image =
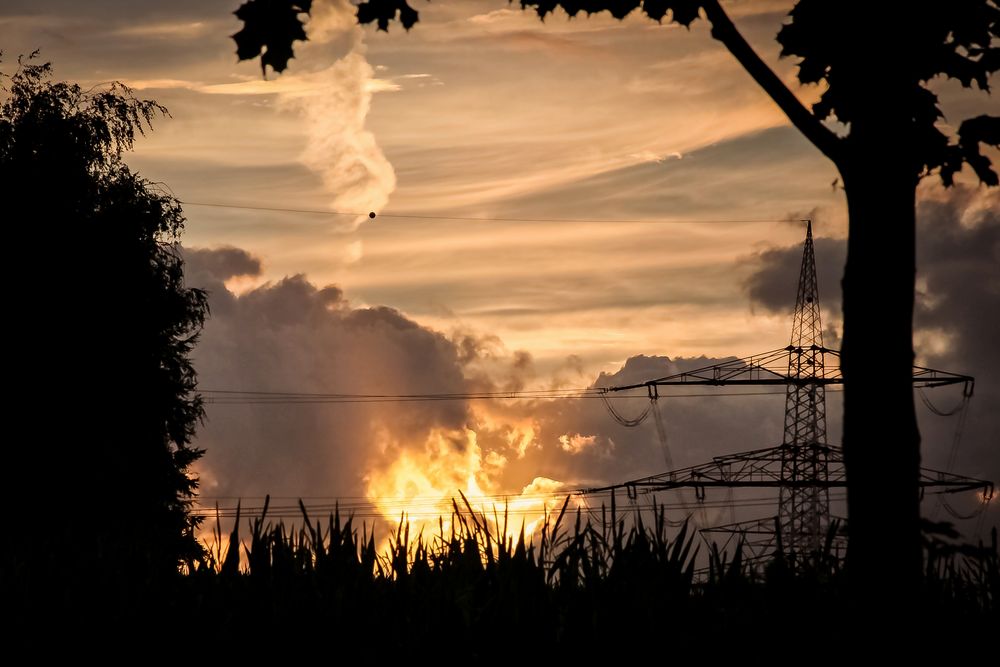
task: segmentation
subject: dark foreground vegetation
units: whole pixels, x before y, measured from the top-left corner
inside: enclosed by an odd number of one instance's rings
[[[412,535],[402,523],[383,554],[371,529],[335,514],[319,522],[306,515],[295,528],[260,517],[237,519],[227,541],[220,526],[201,557],[190,557],[175,576],[143,580],[85,580],[59,592],[14,572],[13,586],[21,623],[68,623],[75,628],[101,634],[165,638],[178,620],[196,621],[197,633],[184,632],[186,645],[251,646],[257,641],[273,650],[277,641],[304,641],[307,650],[381,663],[389,659],[434,655],[444,663],[573,657],[674,654],[716,656],[769,650],[768,645],[821,649],[829,656],[848,652],[859,635],[890,647],[898,640],[913,649],[925,641],[937,648],[962,646],[965,653],[985,650],[999,625],[1000,572],[995,528],[989,545],[955,546],[942,538],[943,526],[928,526],[922,600],[909,619],[884,619],[875,627],[855,622],[860,617],[847,600],[842,562],[827,552],[797,566],[780,557],[754,562],[738,547],[727,553],[707,545],[686,525],[671,539],[662,510],[646,523],[639,515],[593,522],[568,510],[551,517],[536,538],[503,539],[507,517],[477,514],[458,504],[433,535]]]

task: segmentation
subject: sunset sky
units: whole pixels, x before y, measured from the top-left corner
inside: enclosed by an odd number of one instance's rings
[[[844,257],[845,205],[835,169],[785,118],[705,27],[656,24],[641,16],[539,19],[501,0],[418,1],[422,21],[408,33],[395,25],[388,34],[357,26],[347,0],[319,0],[287,72],[262,80],[259,61],[237,63],[230,35],[240,29],[235,0],[153,2],[8,0],[0,11],[1,70],[12,72],[18,55],[38,48],[60,78],[88,87],[119,80],[171,110],[127,158],[129,165],[185,202],[189,285],[211,289],[213,314],[196,354],[202,388],[357,393],[395,393],[590,386],[602,372],[633,381],[787,345],[805,217],[814,219],[828,345],[839,346],[839,277]],[[198,443],[209,450],[200,467],[205,496],[435,496],[476,487],[484,493],[545,491],[656,473],[664,467],[651,427],[625,432],[595,403],[543,403],[328,406],[210,406]],[[975,400],[953,472],[1000,480],[1000,357],[995,349],[1000,332],[1000,197],[966,178],[950,192],[928,181],[921,187],[918,362],[978,376]],[[713,455],[779,444],[781,433],[781,396],[664,404],[678,465],[695,464]],[[723,3],[752,45],[807,104],[820,91],[795,85],[795,61],[780,58],[774,36],[793,3],[762,0]],[[995,99],[938,80],[947,125],[997,108]],[[944,468],[955,425],[921,409],[925,464]],[[839,398],[830,395],[831,442],[839,442]],[[338,211],[345,216],[269,211],[261,208]],[[931,396],[946,409],[959,398],[954,390]]]

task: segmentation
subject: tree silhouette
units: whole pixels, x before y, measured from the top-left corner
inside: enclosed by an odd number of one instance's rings
[[[189,354],[207,314],[206,294],[183,286],[183,263],[175,245],[185,221],[178,201],[127,168],[121,156],[165,109],[151,100],[138,100],[120,83],[85,92],[79,85],[51,81],[51,65],[35,63],[33,54],[0,80],[0,181],[3,185],[3,226],[8,254],[20,258],[16,272],[8,271],[9,380],[15,389],[8,413],[27,433],[14,448],[15,520],[18,530],[10,551],[11,573],[21,587],[52,586],[57,594],[69,587],[153,580],[178,572],[179,564],[200,554],[188,505],[198,483],[188,468],[202,453],[189,445],[203,411]]]
[[[793,123],[838,169],[845,189],[849,215],[848,259],[842,283],[844,326],[842,365],[845,381],[844,447],[848,479],[849,541],[848,565],[855,590],[905,602],[916,590],[921,572],[918,472],[921,451],[910,380],[913,362],[912,325],[915,271],[915,190],[920,179],[936,173],[947,186],[966,163],[984,185],[997,185],[998,179],[980,145],[1000,145],[1000,118],[983,115],[963,121],[952,137],[941,127],[937,96],[926,85],[940,75],[988,92],[988,77],[1000,67],[1000,11],[995,0],[946,0],[903,9],[896,3],[798,1],[777,36],[782,56],[799,57],[799,83],[822,85],[824,93],[810,111],[750,47],[717,0],[520,0],[521,7],[533,9],[542,20],[559,6],[570,16],[607,11],[620,20],[636,10],[659,22],[672,21],[688,27],[700,17],[710,24],[712,37],[721,42]],[[292,55],[291,40],[305,37],[288,26],[310,10],[310,3],[285,0],[250,0],[237,13],[247,26],[234,36],[241,60],[265,53],[261,63],[281,72]],[[358,4],[357,19],[386,31],[394,20],[408,29],[419,21],[418,13],[404,0],[371,0]]]

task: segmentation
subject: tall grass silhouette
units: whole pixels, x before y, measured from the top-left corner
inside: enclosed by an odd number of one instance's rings
[[[754,561],[740,544],[728,552],[705,542],[687,522],[673,535],[661,506],[648,513],[609,513],[603,509],[597,520],[565,504],[546,517],[536,534],[511,536],[506,511],[480,512],[462,495],[432,533],[412,533],[404,516],[381,552],[372,527],[334,512],[322,520],[313,519],[300,501],[302,521],[293,526],[267,520],[267,501],[260,516],[237,518],[226,541],[220,522],[203,560],[192,563],[182,583],[197,596],[201,610],[217,628],[238,632],[256,625],[289,632],[334,632],[348,640],[374,644],[384,656],[415,655],[437,642],[444,653],[482,658],[514,651],[529,638],[533,657],[639,654],[652,647],[642,642],[670,636],[684,653],[696,646],[711,647],[722,639],[748,641],[780,631],[805,641],[835,640],[848,634],[851,616],[842,564],[830,549],[798,564],[780,556]],[[932,525],[928,533],[923,609],[937,632],[956,625],[967,629],[995,622],[1000,584],[996,530],[989,545],[955,545],[953,534]]]

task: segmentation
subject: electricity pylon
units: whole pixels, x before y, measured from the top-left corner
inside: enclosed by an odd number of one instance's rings
[[[639,493],[692,487],[701,501],[707,488],[777,488],[779,493],[777,515],[703,530],[739,535],[755,557],[779,549],[794,560],[807,558],[824,548],[831,526],[829,489],[847,486],[841,448],[827,444],[825,387],[843,383],[838,351],[824,347],[811,222],[807,223],[790,343],[787,347],[633,385],[606,388],[603,395],[645,387],[655,412],[659,387],[682,385],[735,386],[786,385],[784,434],[781,446],[716,457],[706,463],[604,487],[583,490],[585,494],[624,489],[632,499]],[[934,488],[948,491],[981,490],[985,499],[992,497],[993,485],[989,482],[924,468],[920,477],[921,489]],[[964,400],[972,396],[974,377],[915,366],[912,377],[914,388],[962,384]],[[642,420],[624,420],[604,401],[619,422],[633,427]]]
[[[778,524],[791,549],[798,553],[809,553],[819,549],[830,523],[829,492],[826,486],[795,484],[799,481],[828,479],[829,449],[826,439],[826,416],[825,385],[813,381],[825,375],[825,356],[811,223],[808,222],[793,319],[792,333],[788,351],[787,377],[791,380],[787,386],[781,468],[781,479],[790,481],[788,485],[779,487]]]

